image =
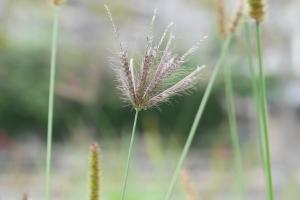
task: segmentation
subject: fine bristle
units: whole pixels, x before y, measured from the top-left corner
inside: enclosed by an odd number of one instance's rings
[[[248,0],[250,11],[250,16],[258,22],[264,21],[263,20],[265,16],[266,11],[265,10],[265,0]]]

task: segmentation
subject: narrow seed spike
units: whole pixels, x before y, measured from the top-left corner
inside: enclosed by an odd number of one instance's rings
[[[202,71],[205,67],[204,65],[200,67],[199,66],[192,72],[180,81],[174,85],[162,92],[155,96],[148,101],[151,103],[148,103],[152,106],[160,102],[164,102],[168,100],[171,97],[178,94],[183,91],[190,89],[193,85],[191,83],[195,82],[194,81],[198,76],[201,70]]]
[[[133,84],[134,94],[136,94],[136,84],[135,73],[133,63],[133,58],[131,58],[130,61],[130,68],[132,80]]]
[[[97,144],[92,144],[90,148],[90,166],[89,170],[90,172],[90,200],[99,200],[100,196],[99,191],[100,193],[100,169],[101,171],[100,164],[100,157],[99,148]]]
[[[146,82],[148,78],[148,74],[150,69],[150,67],[153,63],[156,55],[156,50],[152,48],[153,38],[153,28],[157,13],[157,9],[155,9],[153,15],[150,25],[150,28],[149,33],[147,37],[148,41],[146,52],[144,58],[141,69],[141,75],[140,80],[138,86],[137,92],[136,98],[137,96],[137,101],[140,102],[144,92]]]
[[[240,4],[238,9],[235,15],[235,16],[232,21],[230,28],[230,31],[233,35],[236,32],[237,28],[238,27],[240,22],[243,15],[244,9],[244,0],[240,0]]]
[[[224,2],[224,0],[217,0],[217,7],[219,22],[219,32],[222,38],[226,38],[228,33],[228,29],[226,21],[227,21],[226,18]]]
[[[174,24],[172,21],[166,28],[157,46],[157,49],[159,49],[163,42],[166,36],[170,29]]]
[[[151,95],[154,91],[154,90],[161,81],[162,76],[161,75],[163,63],[165,62],[168,51],[171,45],[172,41],[175,37],[171,32],[166,46],[164,50],[164,52],[161,58],[159,65],[157,67],[155,74],[146,90],[145,91],[143,97],[144,100],[148,95]]]
[[[113,28],[114,34],[116,39],[119,43],[121,51],[124,51],[124,48],[120,39],[119,32],[117,27],[114,22],[111,12],[109,8],[105,3],[104,6],[106,10],[112,26]]]
[[[127,83],[131,98],[132,102],[135,103],[136,103],[135,93],[133,79],[132,74],[130,68],[130,64],[128,60],[128,57],[126,53],[122,53],[121,58],[121,63],[125,74],[126,82]]]

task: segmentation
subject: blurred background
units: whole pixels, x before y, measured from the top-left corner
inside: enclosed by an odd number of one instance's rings
[[[134,113],[133,109],[120,99],[110,61],[118,50],[111,26],[103,5],[108,4],[119,28],[122,41],[128,46],[130,55],[141,55],[145,47],[146,36],[154,9],[158,8],[158,17],[154,27],[157,38],[171,21],[175,22],[176,52],[183,52],[204,36],[209,35],[197,53],[191,57],[187,67],[193,67],[204,64],[208,66],[196,90],[190,95],[175,98],[172,103],[160,105],[160,109],[147,110],[141,113],[138,125],[137,140],[129,183],[128,200],[153,200],[163,198],[175,166],[207,83],[211,70],[220,54],[221,40],[218,33],[218,22],[215,1],[207,0],[130,0],[126,1],[118,0],[103,1],[99,0],[68,0],[65,6],[61,7],[55,102],[52,191],[52,200],[77,200],[88,199],[88,153],[90,144],[96,142],[100,144],[102,157],[102,199],[119,199],[124,167]],[[52,7],[46,1],[26,0],[0,0],[0,200],[14,200],[22,198],[23,193],[28,193],[32,199],[44,199],[44,174],[45,162],[50,50],[52,26]],[[264,49],[270,119],[270,137],[274,182],[277,199],[294,200],[300,199],[300,94],[300,30],[299,26],[300,12],[300,2],[296,0],[275,0],[269,1],[267,18],[263,25]],[[217,81],[200,124],[191,150],[173,199],[189,199],[186,191],[189,185],[194,189],[196,199],[236,199],[238,195],[226,111],[223,80],[221,75]],[[266,199],[264,176],[258,149],[255,119],[255,110],[247,61],[247,54],[244,33],[241,26],[231,48],[226,64],[232,66],[236,109],[247,184],[247,199]],[[232,18],[238,6],[239,0],[229,0],[227,11],[228,20]]]

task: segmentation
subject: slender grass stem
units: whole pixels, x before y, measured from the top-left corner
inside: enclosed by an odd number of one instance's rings
[[[136,126],[139,112],[137,109],[136,111],[133,125],[132,132],[130,142],[128,153],[127,161],[126,163],[125,174],[124,178],[122,191],[121,196],[121,200],[123,200],[125,199],[125,195],[127,186],[129,170],[130,166],[131,157],[134,143],[135,138]]]
[[[232,82],[232,78],[231,67],[227,66],[223,68],[225,69],[224,70],[225,92],[227,105],[228,113],[228,117],[230,132],[231,139],[233,150],[235,162],[235,166],[238,178],[238,184],[240,196],[240,199],[245,199],[245,181],[243,167],[242,161],[241,150],[239,139],[237,123],[234,105],[233,91]]]
[[[255,103],[256,126],[257,128],[257,143],[259,146],[259,151],[261,159],[263,163],[263,168],[265,176],[267,177],[265,166],[265,160],[264,149],[263,144],[264,146],[263,129],[263,125],[262,118],[260,114],[261,111],[260,106],[260,102],[259,89],[257,81],[257,77],[254,66],[253,61],[253,51],[251,43],[250,30],[249,24],[247,20],[245,23],[244,21],[244,27],[247,47],[248,61],[249,70],[251,77],[251,85],[254,97]]]
[[[47,138],[47,145],[46,166],[46,170],[45,199],[48,200],[50,199],[50,195],[51,163],[52,142],[53,122],[54,98],[55,79],[56,59],[57,46],[58,36],[59,14],[59,11],[56,7],[54,8],[53,23],[52,43],[51,54],[50,76],[49,90],[48,111],[48,117]]]
[[[272,172],[270,156],[269,132],[268,118],[267,103],[266,97],[265,80],[264,71],[263,58],[262,51],[261,36],[260,23],[256,21],[256,34],[257,50],[259,65],[259,87],[261,111],[260,113],[262,116],[263,128],[264,144],[265,164],[265,168],[267,172],[267,180],[268,198],[269,200],[273,200],[274,198],[273,188],[272,177]]]
[[[231,42],[231,36],[229,36],[224,42],[222,47],[222,51],[220,56],[214,68],[211,76],[205,91],[204,95],[200,104],[198,110],[191,128],[186,142],[175,170],[172,177],[171,182],[167,191],[165,198],[165,200],[170,200],[175,186],[182,167],[186,158],[186,157],[191,145],[195,134],[199,123],[201,119],[208,100],[213,87],[214,82],[226,56]]]

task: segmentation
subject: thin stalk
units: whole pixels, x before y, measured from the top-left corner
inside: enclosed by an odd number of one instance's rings
[[[229,36],[224,42],[222,48],[221,54],[214,68],[211,76],[205,91],[204,95],[200,104],[198,110],[191,128],[186,142],[175,170],[172,177],[171,182],[167,191],[166,195],[164,199],[166,200],[170,200],[176,183],[182,167],[185,160],[188,152],[189,150],[195,134],[199,123],[201,119],[208,100],[213,87],[214,82],[226,56],[231,42],[231,36]]]
[[[48,109],[48,117],[47,138],[47,145],[46,166],[46,181],[45,188],[46,186],[45,196],[45,200],[49,200],[50,196],[50,192],[51,164],[52,140],[53,126],[53,121],[54,99],[55,77],[56,61],[57,43],[58,39],[58,35],[59,15],[58,8],[54,8],[53,23],[52,43],[51,54],[50,76],[49,90]]]
[[[231,140],[232,144],[234,157],[235,161],[235,166],[238,178],[238,184],[240,196],[240,199],[245,199],[245,181],[243,168],[241,152],[241,147],[240,147],[238,131],[237,123],[234,105],[233,91],[232,82],[232,78],[231,67],[227,65],[224,69],[225,92],[226,99],[228,112],[228,119],[230,131]]]
[[[127,161],[125,170],[125,174],[124,178],[122,191],[121,196],[121,200],[124,200],[127,186],[129,170],[131,158],[132,152],[133,147],[135,138],[136,126],[139,112],[137,109],[136,111],[133,125],[132,132],[130,142],[128,153]]]
[[[263,139],[264,141],[263,134],[263,124],[262,119],[260,113],[261,112],[260,105],[260,99],[257,81],[257,77],[254,66],[253,61],[253,57],[250,33],[250,29],[248,21],[244,22],[244,26],[247,48],[248,59],[249,73],[250,71],[252,89],[255,101],[255,113],[256,117],[257,135],[257,142],[259,146],[259,151],[262,162],[265,163],[264,147],[263,146],[264,144]],[[265,167],[263,167],[264,173],[267,178]],[[265,164],[262,165],[266,166]]]
[[[264,72],[263,57],[262,53],[261,36],[260,23],[256,21],[256,34],[257,50],[259,65],[259,86],[261,111],[260,114],[262,115],[263,129],[264,142],[265,166],[267,173],[267,178],[268,198],[269,200],[273,200],[274,198],[273,188],[272,177],[272,172],[270,156],[269,132],[268,118],[267,103],[266,97],[265,80]]]

